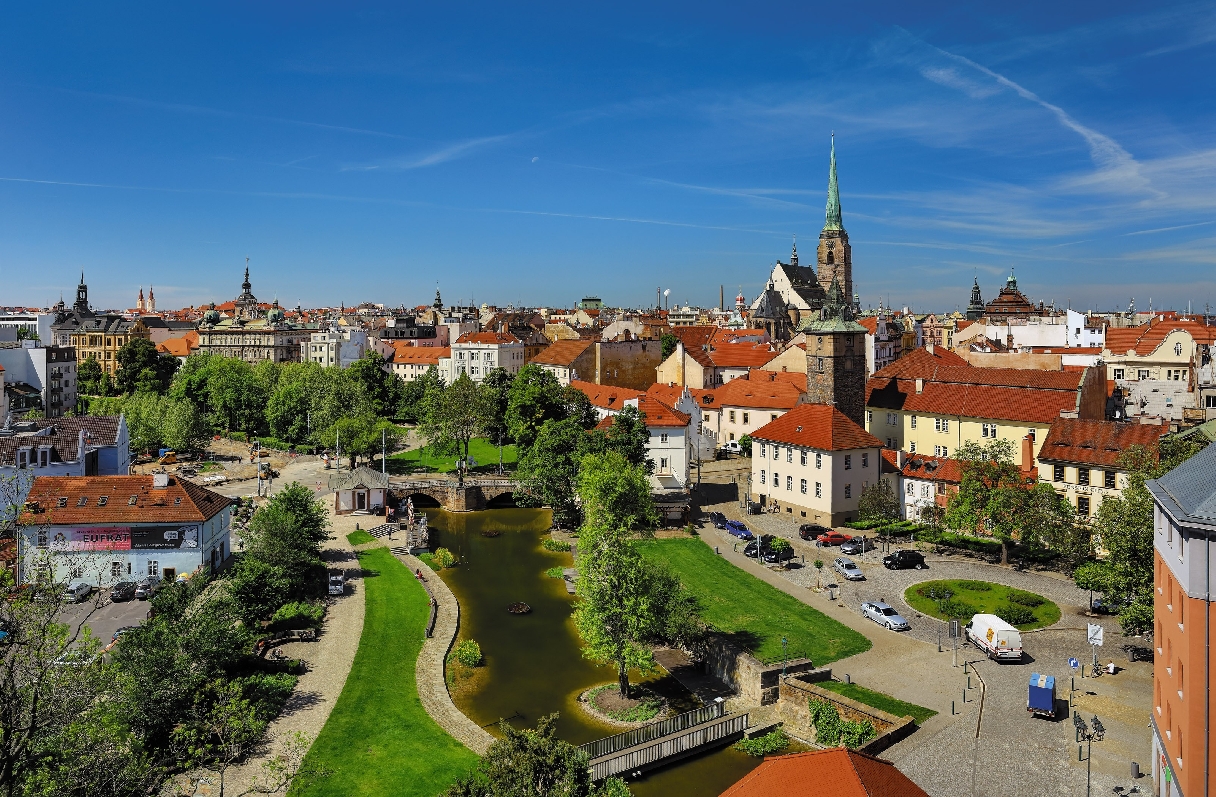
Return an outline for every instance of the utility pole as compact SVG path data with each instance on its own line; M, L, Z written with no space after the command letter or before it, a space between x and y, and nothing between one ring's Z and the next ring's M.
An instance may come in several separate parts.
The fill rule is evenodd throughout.
M386 430L382 428L382 475L387 476L386 467Z

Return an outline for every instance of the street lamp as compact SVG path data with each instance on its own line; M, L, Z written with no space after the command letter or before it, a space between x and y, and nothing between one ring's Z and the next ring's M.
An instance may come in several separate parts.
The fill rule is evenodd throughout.
M782 680L784 681L786 674L786 665L788 641L787 637L783 636L781 642L783 651L782 660Z
M1080 742L1085 741L1087 747L1085 759L1087 766L1087 784L1086 797L1090 796L1092 759L1092 742L1104 740L1105 729L1096 714L1092 719L1092 731L1078 711L1073 713L1073 722L1076 732L1076 737L1078 744L1078 760L1081 760L1081 747Z

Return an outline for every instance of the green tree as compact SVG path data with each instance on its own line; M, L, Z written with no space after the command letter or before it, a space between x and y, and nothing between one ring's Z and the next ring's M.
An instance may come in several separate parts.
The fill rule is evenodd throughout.
M389 417L395 415L401 401L404 385L400 377L385 369L385 358L373 349L345 369L346 377L353 382L364 397L371 411L378 416Z
M260 575L258 584L270 584L275 587L286 586L288 598L294 599L310 597L319 592L324 580L325 567L320 557L322 544L330 538L328 515L323 504L313 496L313 492L296 481L278 492L269 502L254 513L243 536L245 544L245 556L262 562L277 569L282 576Z
M1049 483L1038 483L1025 492L1020 510L1020 528L1019 543L1030 549L1048 549L1058 553L1062 561L1072 568L1077 567L1092 554L1091 534L1088 526L1077 522L1074 509L1067 499L1057 493Z
M612 422L605 431L595 431L589 437L587 450L597 452L614 451L620 454L631 464L641 466L648 474L654 471L654 462L646 456L650 439L645 416L637 407L628 404L612 417Z
M427 396L430 392L443 390L444 384L435 366L431 366L425 374L405 384L401 396L398 407L397 416L407 422L419 423L424 420L428 400Z
M561 392L562 410L562 417L572 418L585 429L595 428L599 420L598 412L586 394L574 386L566 386Z
M513 382L513 375L502 368L496 368L486 374L482 384L484 398L485 416L483 426L483 432L490 442L500 447L500 460L501 458L501 447L511 440L507 420L507 413L509 405L510 388Z
M255 708L242 694L241 685L232 681L217 680L208 685L208 689L197 698L188 720L174 728L172 742L181 763L188 768L203 767L219 774L219 796L225 797L226 771L264 737L268 722L257 716Z
M163 393L167 391L180 364L179 360L172 355L159 353L151 340L142 338L134 338L122 346L117 353L116 358L119 367L116 376L117 386L125 393L130 394L138 391Z
M268 399L261 381L256 376L251 365L236 358L216 357L209 360L207 366L206 393L213 427L221 429L255 434L263 428L265 423L265 409Z
M90 356L77 366L77 393L85 395L102 395L102 383L103 371L96 357Z
M751 456L753 441L750 435L744 434L739 441L742 454L746 456Z
M522 506L547 506L553 509L555 523L568 528L578 524L579 512L576 494L579 466L584 447L587 443L587 434L577 422L568 420L548 420L542 427L533 445L526 450L519 461L516 471L519 488L516 493L516 500Z
M493 743L474 771L462 776L444 793L444 797L628 797L629 791L622 781L612 777L596 788L589 775L587 754L568 742L559 739L556 734L557 713L540 718L536 730L516 730L504 721L499 725L503 737Z
M895 521L899 519L899 501L892 490L889 482L883 478L862 490L859 501L859 515L862 520L875 521Z
M584 509L584 525L593 528L604 528L628 532L651 530L658 524L659 516L652 499L647 471L637 463L632 463L619 452L609 451L602 454L588 454L582 458L577 483L578 495Z
M390 453L400 446L401 430L390 421L370 415L341 418L329 429L319 436L318 440L331 442L338 441L343 455L348 458L352 469L355 467L357 458L371 459L373 455L382 451L382 445Z
M287 382L281 379L270 397L266 409L266 422L271 434L276 438L291 443L299 443L308 439L311 422L311 404L306 383L302 380Z
M428 393L426 416L419 430L434 450L451 452L467 462L470 440L482 433L488 414L486 396L481 387L470 379L467 374L462 374L450 387ZM463 480L463 471L459 474Z
M532 447L545 421L561 420L567 417L567 405L563 398L563 389L553 373L533 364L527 364L517 373L509 390L506 420L510 435L523 453Z
M961 479L959 491L951 496L945 516L946 525L955 530L973 533L981 528L1001 543L1001 564L1008 564L1009 549L1021 528L1021 513L1025 505L1028 492L1025 480L1013 459L1013 443L1007 440L994 440L982 445L970 441L959 447L956 456L961 466Z
M677 336L669 332L665 332L660 336L661 353L662 359L665 360L675 352L680 340Z

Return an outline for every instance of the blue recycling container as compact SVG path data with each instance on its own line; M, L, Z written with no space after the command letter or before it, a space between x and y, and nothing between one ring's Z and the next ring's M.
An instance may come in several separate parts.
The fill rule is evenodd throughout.
M1035 673L1030 676L1029 682L1027 710L1032 713L1038 715L1055 716L1056 709L1055 678L1049 675Z

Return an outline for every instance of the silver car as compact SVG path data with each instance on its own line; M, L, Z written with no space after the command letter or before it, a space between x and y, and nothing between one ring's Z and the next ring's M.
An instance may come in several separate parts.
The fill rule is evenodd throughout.
M857 565L849 557L837 557L833 563L833 569L844 578L851 581L864 580L865 576Z
M882 602L868 602L862 604L861 609L863 616L894 631L908 630L910 627L907 621L891 606Z

